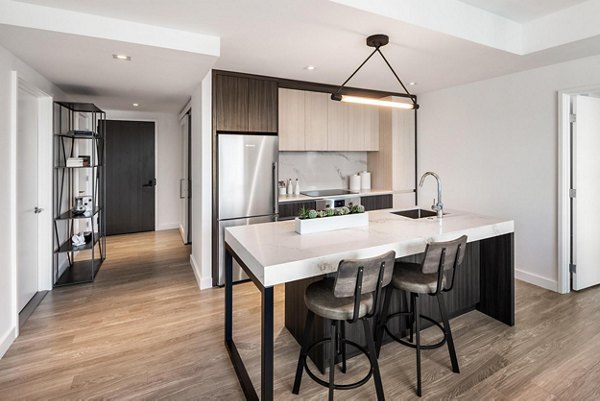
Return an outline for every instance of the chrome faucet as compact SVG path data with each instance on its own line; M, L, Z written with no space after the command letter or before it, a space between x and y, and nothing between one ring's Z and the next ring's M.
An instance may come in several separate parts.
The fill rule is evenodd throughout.
M422 187L427 176L431 176L435 178L437 182L437 203L435 199L434 199L432 204L431 209L437 212L437 217L442 219L443 215L442 190L442 184L439 175L433 172L427 172L422 175L419 183L419 187Z

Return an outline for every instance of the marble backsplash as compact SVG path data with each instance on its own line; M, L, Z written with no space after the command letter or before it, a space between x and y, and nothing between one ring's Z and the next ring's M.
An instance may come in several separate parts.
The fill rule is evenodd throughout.
M283 180L299 178L301 191L320 189L329 189L348 188L348 176L367 169L367 152L280 152L279 157L279 179Z

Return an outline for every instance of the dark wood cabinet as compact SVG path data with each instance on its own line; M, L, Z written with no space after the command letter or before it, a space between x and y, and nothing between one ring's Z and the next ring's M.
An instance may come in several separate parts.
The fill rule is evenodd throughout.
M228 131L243 132L248 131L249 107L248 99L249 95L249 80L245 78L217 75L215 84L216 86L215 100L216 112L216 125L218 131Z
M288 202L279 204L279 220L288 220L293 219L298 216L299 211L303 208L308 209L316 209L316 201L308 201L306 202Z
M248 130L251 132L259 132L276 133L278 130L278 84L274 81L249 79L248 124Z
M225 75L216 75L215 84L216 130L229 132L277 133L277 83L272 81Z
M391 208L393 207L393 194L387 194L385 195L380 195L361 197L361 204L364 206L366 211Z

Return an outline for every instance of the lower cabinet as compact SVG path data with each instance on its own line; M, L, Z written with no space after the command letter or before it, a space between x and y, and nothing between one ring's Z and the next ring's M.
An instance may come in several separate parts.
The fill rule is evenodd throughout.
M393 194L387 194L385 195L381 195L369 196L361 197L361 203L365 208L366 211L391 208L393 207Z
M302 208L309 209L316 209L316 201L307 201L305 202L291 202L279 203L279 221L285 220L289 220L293 219L298 216L299 212Z

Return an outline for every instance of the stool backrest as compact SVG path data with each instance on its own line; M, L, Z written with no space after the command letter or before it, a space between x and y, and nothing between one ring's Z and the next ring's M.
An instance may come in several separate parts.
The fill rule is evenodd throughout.
M466 248L467 236L464 235L454 240L442 242L432 242L427 245L424 258L422 263L421 270L423 274L430 274L439 273L438 279L438 283L442 283L442 276L446 273L452 270L452 280L447 284L443 290L448 290L452 287L454 279L454 270L462 264ZM441 289L438 284L438 291Z
M383 262L384 266L381 288L389 284L393 274L395 259L395 252L391 251L377 257L352 260L342 260L339 264L334 286L334 297L347 297L354 296L357 284L359 268L362 267L362 273L361 294L367 294L376 291L378 287L378 281L380 277L380 270Z

